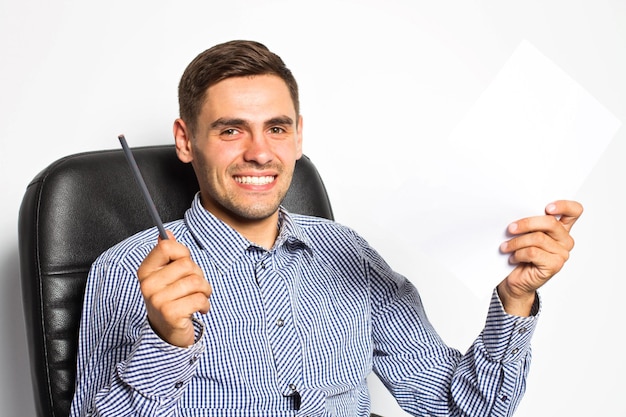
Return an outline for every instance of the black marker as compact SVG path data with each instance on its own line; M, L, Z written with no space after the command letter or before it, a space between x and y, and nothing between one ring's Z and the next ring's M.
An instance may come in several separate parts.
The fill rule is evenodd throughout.
M144 198L154 222L159 230L160 237L163 239L169 239L155 205L150 195L144 180L142 176L132 153L123 134L118 136L120 142L124 151L124 153L133 173L136 180L142 192Z

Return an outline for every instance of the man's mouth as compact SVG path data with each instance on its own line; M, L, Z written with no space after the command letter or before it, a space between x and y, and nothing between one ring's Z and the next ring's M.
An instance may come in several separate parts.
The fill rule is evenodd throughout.
M237 183L248 185L265 185L270 183L274 181L276 177L274 176L235 176L234 178Z

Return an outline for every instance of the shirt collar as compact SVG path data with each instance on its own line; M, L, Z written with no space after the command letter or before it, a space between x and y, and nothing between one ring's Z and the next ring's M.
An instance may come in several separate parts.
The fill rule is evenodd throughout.
M250 246L256 246L238 232L217 218L202 206L199 191L195 196L190 209L185 213L185 220L198 245L209 252L215 263L222 271L228 270L231 264L240 258ZM272 251L279 247L285 246L289 251L302 247L310 251L312 246L302 227L296 222L293 216L282 206L279 209L279 233Z
M286 244L291 247L295 246L299 246L311 251L312 245L309 238L302 227L296 221L293 214L289 213L282 205L279 209L279 234L274 246L275 248Z

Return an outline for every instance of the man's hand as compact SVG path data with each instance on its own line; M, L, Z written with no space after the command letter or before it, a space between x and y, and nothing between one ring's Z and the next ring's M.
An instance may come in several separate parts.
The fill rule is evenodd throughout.
M535 298L535 292L562 268L574 246L574 241L570 234L570 230L583 211L582 205L577 202L561 200L551 203L546 208L546 215L522 219L508 225L508 232L515 237L501 245L501 252L511 254L509 261L517 266L508 277L499 284L498 289L499 296L507 313L522 316L528 316Z
M206 280L200 267L191 259L189 249L183 245L175 241L174 236L168 231L169 240L160 240L156 247L151 251L142 263L137 272L141 289L146 305L149 322L156 333L165 341L173 345L186 348L195 342L195 336L194 327L191 320L192 314L196 312L207 313L210 307L209 298L212 292L212 288Z

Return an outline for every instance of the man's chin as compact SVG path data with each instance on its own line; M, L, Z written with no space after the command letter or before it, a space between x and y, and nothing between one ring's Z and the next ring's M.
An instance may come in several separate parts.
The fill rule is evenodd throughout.
M231 207L231 213L236 217L243 221L253 222L256 221L263 221L275 215L279 207L279 203L271 203L261 204L257 203L257 204L242 205L235 207Z
M234 221L247 223L263 221L276 215L284 196L280 195L275 195L271 197L267 195L263 197L259 196L249 197L251 196L231 195L223 198L202 199L203 206L219 218L225 221L230 218Z

